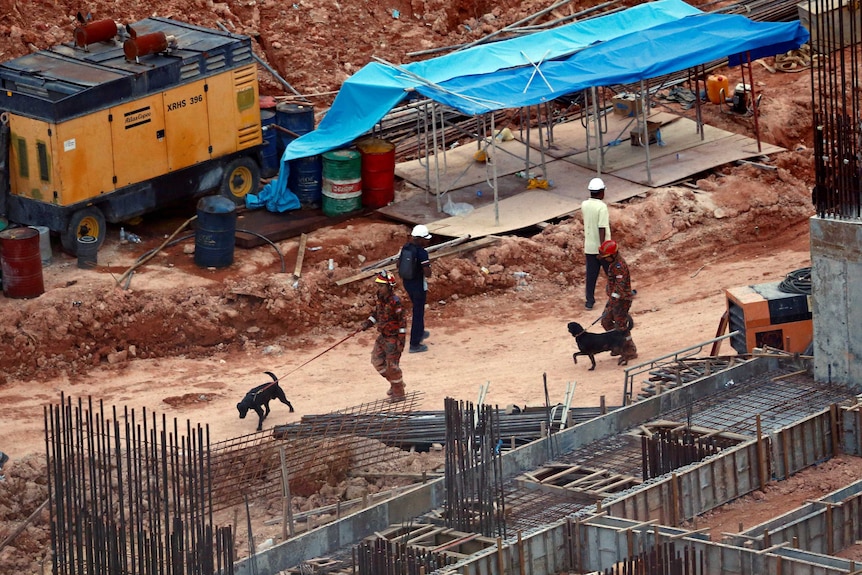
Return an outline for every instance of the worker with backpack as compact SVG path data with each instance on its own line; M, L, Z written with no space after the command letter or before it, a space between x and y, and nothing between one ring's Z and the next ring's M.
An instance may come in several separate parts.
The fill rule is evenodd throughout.
M431 277L430 258L426 249L432 236L425 225L419 224L413 228L410 239L401 249L398 262L398 273L402 280L404 288L412 304L412 322L410 336L409 353L417 353L427 351L428 347L422 341L431 335L424 327L424 315L428 289L427 278Z

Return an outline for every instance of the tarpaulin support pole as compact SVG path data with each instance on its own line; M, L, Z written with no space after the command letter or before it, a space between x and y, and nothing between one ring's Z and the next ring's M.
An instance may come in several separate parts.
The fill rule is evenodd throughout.
M545 141L542 129L542 116L541 103L537 107L537 121L539 142L540 146L539 150L540 154L542 171L544 180L547 182L548 178L545 155Z
M428 122L429 105L427 100L423 107L423 128L424 140L425 158L426 160L424 164L425 166L426 184L425 189L425 203L428 204L428 195L431 189L430 178L430 165L428 161L429 145ZM420 161L421 163L421 156Z
M641 130L639 136L641 139L641 143L644 147L646 160L647 182L650 186L653 182L651 174L650 147L650 139L648 126L649 104L649 98L648 89L644 80L640 80L642 105L641 106L641 113L642 121L640 126Z
M740 66L744 80L744 74L743 61L749 72L749 81L751 89L751 104L753 112L754 126L758 152L762 152L762 145L759 130L757 97L756 97L751 58L750 51L746 51L746 58L740 60ZM743 87L745 88L745 84L743 80Z
M705 65L701 64L699 68L695 65L694 74L695 112L696 126L696 133L699 133L701 137L702 142L705 138L705 132L703 124L702 108L700 94L700 79L704 77L704 86L706 86L706 72Z
M591 139L590 130L590 119L591 111L590 109L591 103L588 90L583 90L583 100L584 104L583 108L583 112L581 116L581 124L585 130L585 140L587 162L588 166L591 162L590 141Z
M431 119L432 141L434 152L435 180L435 192L437 208L438 213L442 210L440 192L440 178L439 155L440 150L438 146L437 131L436 104L431 106Z
M495 114L491 113L491 137L492 153L491 157L493 173L494 212L495 214L495 225L499 225L499 215L498 192L497 169L497 165L496 161L497 155L495 129Z
M527 181L530 177L530 172L532 167L530 159L531 153L531 131L530 110L530 106L522 107L526 128L526 141L525 160L524 177Z

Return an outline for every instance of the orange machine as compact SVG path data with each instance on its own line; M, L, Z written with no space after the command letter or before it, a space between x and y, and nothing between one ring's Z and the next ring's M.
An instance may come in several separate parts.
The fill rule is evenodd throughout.
M731 338L731 346L740 354L752 352L754 348L767 346L793 353L804 353L812 341L813 337L812 317L810 295L784 292L779 289L780 282L762 284L726 289L728 326L729 332L738 331L739 333Z
M4 124L8 123L8 138L0 140L0 166L8 167L8 190L0 186L0 214L19 224L45 226L58 233L65 252L76 255L79 237L94 236L98 246L104 241L107 223L120 223L180 201L216 192L243 206L247 194L256 192L260 176L262 137L257 70L249 37L199 27L171 19L152 17L125 27L130 38L119 36L114 22L92 23L76 35L75 43L63 44L0 63L0 110Z

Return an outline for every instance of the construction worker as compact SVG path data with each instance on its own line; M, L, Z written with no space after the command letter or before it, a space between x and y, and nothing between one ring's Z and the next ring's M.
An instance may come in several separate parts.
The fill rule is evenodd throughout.
M620 364L624 365L631 359L637 358L637 350L631 336L629 320L629 313L635 293L632 289L629 269L627 264L619 253L618 246L614 240L606 240L599 246L599 257L608 263L608 280L606 290L608 300L601 321L601 325L606 331L614 329L624 332L626 337L620 356Z
M608 208L603 200L605 191L605 184L601 178L593 178L588 185L590 197L582 202L581 210L584 226L584 248L586 269L585 278L585 309L592 309L595 302L595 290L600 268L607 273L608 269L608 262L598 257L599 247L605 241L611 239Z
M387 392L393 402L405 400L406 396L402 372L399 364L406 340L406 316L400 299L394 292L396 281L393 274L382 269L375 276L374 281L377 287L375 305L371 316L362 323L361 330L366 330L376 325L378 330L378 335L372 351L371 360L373 366L390 384L390 388Z
M425 330L424 314L427 299L428 279L432 274L429 254L426 249L432 236L425 225L419 224L413 228L410 239L402 248L401 253L409 252L412 256L410 260L412 269L406 271L411 273L404 273L399 269L404 288L412 305L412 319L410 337L409 353L416 353L428 351L428 346L422 342L429 337L430 333Z

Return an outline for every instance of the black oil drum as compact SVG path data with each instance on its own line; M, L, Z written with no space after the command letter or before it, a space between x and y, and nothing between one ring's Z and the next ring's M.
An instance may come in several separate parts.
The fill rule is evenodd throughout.
M277 144L277 154L280 159L289 143L298 137L313 131L315 126L314 110L313 106L282 102L276 106L276 123L281 129L278 130Z
M230 266L233 262L235 243L236 221L237 217L235 204L227 198L218 195L201 198L197 205L197 212L194 261L197 266L204 268L222 268Z
M322 198L322 157L318 155L295 159L289 161L288 187L297 197L302 205L308 207L320 207Z

